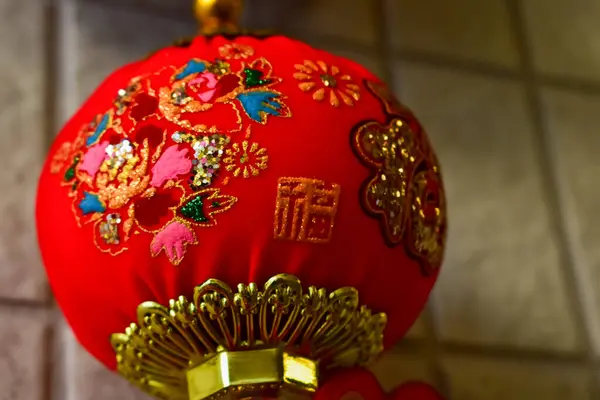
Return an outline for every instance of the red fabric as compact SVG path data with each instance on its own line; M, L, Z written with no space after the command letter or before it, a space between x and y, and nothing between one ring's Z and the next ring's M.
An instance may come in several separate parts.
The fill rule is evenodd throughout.
M390 393L385 393L377 379L368 369L357 368L347 371L343 371L327 380L325 384L315 393L314 400L444 400L442 396L433 388L425 383L417 382L409 382L400 386Z
M240 283L257 282L260 286L271 276L284 272L298 276L304 284L333 289L351 285L359 290L361 302L376 312L387 312L389 322L385 331L385 343L387 347L399 340L414 322L424 305L437 276L437 271L424 276L420 264L401 246L389 246L382 234L379 221L364 211L360 198L361 189L373 173L353 153L350 136L357 124L368 119L385 123L388 118L380 101L363 84L363 79L378 82L377 78L357 64L284 37L274 37L262 40L244 37L231 41L221 37L210 39L199 37L187 48L166 48L148 59L122 68L107 79L64 127L53 145L40 179L37 203L37 224L40 249L56 299L81 344L108 367L114 369L117 362L108 338L112 333L121 332L132 322L136 322L136 307L145 300L165 304L182 294L191 299L194 287L210 278L221 279L233 287ZM122 218L121 233L131 204L139 221L131 229L129 239L116 246L102 242L95 214L84 215L77 205L84 199L83 188L73 193L63 177L78 148L90 153L82 141L90 136L83 128L108 110L113 110L112 125L96 142L96 158L85 156L85 170L94 171L102 160L102 152L128 137L138 151L147 143L149 158L145 179L150 179L153 172L176 176L179 184L168 188L155 176L146 184L144 193L137 193L123 205L117 196L106 196L104 202L108 209L100 218L114 212ZM212 61L223 55L223 46L232 43L247 45L255 52L251 57L228 60L232 69L239 70L243 61L263 73L263 85L280 94L280 116L268 116L265 121L255 122L227 102L216 103L214 99L234 93L240 82L237 76L229 76L214 87L209 76L194 83L190 96L199 102L212 96L212 107L203 113L189 113L169 122L158 103L160 89L173 85L173 75L193 59ZM204 193L211 198L201 205L208 218L187 232L193 209L176 208L183 195L193 195L185 170L190 167L185 160L195 152L188 143L174 143L170 136L177 131L186 131L185 123L213 126L230 137L230 146L247 140L267 150L266 168L257 167L259 174L246 179L223 169ZM340 187L339 205L331 239L327 244L274 239L274 218L278 179L282 177L301 177L322 180ZM314 101L313 93L300 90L296 66L306 60L321 61L330 66L334 65L360 87L360 99L334 108L328 100ZM115 97L136 77L141 77L141 91L119 117ZM58 173L51 173L56 162L53 158L65 144L76 142L75 148ZM158 232L176 215L184 220L181 226L171 226L167 234ZM178 242L167 251L162 245L166 239ZM173 145L168 161L158 157ZM168 252L180 261L178 265L167 257ZM263 62L251 63L260 58L267 60L273 69ZM94 183L79 183L92 191ZM152 169L162 161L161 171ZM156 182L155 193L148 192ZM415 128L419 124L409 116ZM251 137L245 139L249 126Z

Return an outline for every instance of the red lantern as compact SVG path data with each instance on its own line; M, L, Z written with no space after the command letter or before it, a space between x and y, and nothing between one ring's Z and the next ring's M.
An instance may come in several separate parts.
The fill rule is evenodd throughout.
M422 309L436 279L443 256L446 223L444 193L437 159L419 122L374 75L356 63L281 36L216 34L199 36L183 46L172 46L113 72L65 126L54 143L40 179L37 206L37 223L41 252L56 299L80 343L99 360L159 399L198 399L233 391L237 397L281 395L281 389L312 394L337 367L364 365L402 338ZM260 371L248 372L247 362Z

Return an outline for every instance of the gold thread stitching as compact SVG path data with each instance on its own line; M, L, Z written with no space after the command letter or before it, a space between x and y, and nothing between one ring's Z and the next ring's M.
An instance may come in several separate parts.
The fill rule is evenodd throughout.
M274 223L274 238L316 243L326 243L330 241L333 233L341 189L339 184L328 184L323 181L315 179L283 177L279 178ZM292 218L290 223L290 213Z

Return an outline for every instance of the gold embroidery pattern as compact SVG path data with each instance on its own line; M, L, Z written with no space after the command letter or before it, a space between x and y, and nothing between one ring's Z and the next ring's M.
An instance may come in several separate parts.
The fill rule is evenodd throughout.
M225 152L226 157L223 161L225 165L225 170L232 172L233 177L243 176L244 178L248 178L259 175L261 170L266 170L267 168L268 156L265 148L260 147L258 143L245 140L240 143L235 143L229 148Z
M179 265L190 247L202 242L202 229L216 226L218 214L230 210L239 199L219 190L231 178L256 176L267 167L267 151L250 138L251 126L266 124L268 119L291 116L282 94L272 89L283 81L274 75L271 64L264 58L254 57L254 50L246 46L231 45L226 62L220 59L212 61L193 59L184 65L166 67L153 74L133 78L127 86L116 93L110 109L94 118L92 123L82 128L75 139L60 146L49 165L51 174L62 174L62 185L68 188L74 217L80 227L92 229L94 243L100 251L116 256L127 250L128 243L140 232L152 235L150 254L156 257L163 255L174 265ZM247 130L246 140L236 141L227 134Z
M354 136L354 146L361 159L368 166L376 172L363 191L363 204L370 214L381 218L383 231L387 241L393 245L401 243L404 237L405 222L408 211L408 190L411 176L416 160L422 158L417 153L418 149L415 145L413 133L401 119L394 119L390 124L385 126L375 122L370 122L360 126Z
M400 103L383 84L365 81L366 88L381 102L388 122L384 124L376 121L367 121L359 125L352 133L353 148L361 161L373 171L373 175L363 186L361 193L361 200L363 207L369 215L379 219L386 243L390 246L404 245L408 254L419 262L425 275L437 270L442 263L446 237L446 209L445 198L438 161L423 131L411 112Z
M59 148L53 157L50 166L50 170L52 174L58 174L64 167L64 166L68 161L70 155L72 151L71 143L65 141Z
M316 243L328 243L332 237L338 206L341 187L337 184L328 184L318 179L284 177L279 179L274 226L274 238Z
M262 289L254 283L237 285L237 292L221 281L212 278L194 289L193 299L189 300L182 296L169 302L168 307L152 302L144 302L137 308L138 321L130 325L124 332L111 335L111 342L116 355L118 372L145 392L160 399L185 400L189 399L187 371L202 365L221 352L282 347L297 355L316 361L325 370L337 367L349 367L366 364L375 359L383 349L383 333L388 319L384 313L375 313L359 303L359 295L356 289L347 287L328 293L325 289L312 287L304 288L299 280L292 275L280 274L269 279Z
M230 60L232 59L237 60L242 59L246 59L254 55L254 50L252 47L245 45L237 44L227 44L219 48L219 52L220 56L226 60Z
M355 101L360 100L360 86L354 83L351 77L346 74L342 75L338 67L328 65L322 61L315 62L307 60L302 64L294 65L297 71L293 77L302 82L298 86L303 91L313 93L312 98L317 101L322 101L328 98L329 102L332 106L337 107L343 103L349 106L353 106Z

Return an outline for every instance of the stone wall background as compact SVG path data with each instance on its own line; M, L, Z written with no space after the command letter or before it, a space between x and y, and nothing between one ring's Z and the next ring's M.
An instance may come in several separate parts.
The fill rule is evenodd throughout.
M367 65L391 84L427 127L444 167L451 222L446 265L428 308L404 342L373 367L387 389L405 379L420 378L435 384L453 400L588 400L600 398L600 246L599 178L600 174L600 4L595 0L419 0L335 0L285 1L249 0L248 25L281 28L284 32ZM54 305L39 261L33 223L34 194L41 161L55 132L100 81L113 69L196 30L186 0L1 0L0 5L0 323L0 400L105 400L146 398L119 378L103 369L76 344Z

